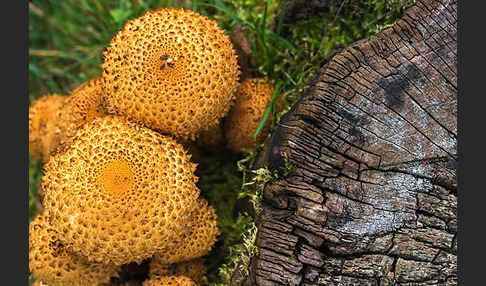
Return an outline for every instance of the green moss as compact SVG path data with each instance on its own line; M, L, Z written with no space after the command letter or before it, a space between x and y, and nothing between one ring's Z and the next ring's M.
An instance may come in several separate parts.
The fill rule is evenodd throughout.
M256 246L257 228L252 219L246 215L241 215L236 222L235 232L240 233L240 243L232 245L229 249L229 252L225 263L218 269L218 278L213 282L204 281L203 285L218 286L223 286L230 285L230 282L239 283L239 279L248 276L249 272L249 267L252 256L258 255L258 247ZM239 272L239 275L235 275L235 272Z
M223 251L225 254L223 264L218 268L217 277L208 276L203 284L213 286L229 285L230 281L235 284L242 281L235 281L239 279L244 279L248 274L250 262L252 257L258 254L258 248L256 245L256 239L258 231L254 219L245 212L242 212L233 223L230 228L227 228L224 235L229 243L225 243L220 249L215 248L215 251ZM264 145L260 144L251 149L246 149L247 153L245 157L237 162L238 169L241 173L242 177L242 182L241 187L237 192L237 198L241 199L248 198L256 217L263 211L263 191L266 184L279 179L278 170L272 172L266 168L252 169L255 160ZM285 152L285 165L282 170L285 177L293 169Z
M234 215L234 208L242 182L241 176L235 163L238 157L228 152L223 152L214 148L200 146L193 150L195 155L194 162L199 163L196 174L199 178L198 185L201 191L201 196L206 198L210 205L214 207L218 215L218 226L221 234L212 250L205 258L207 268L206 283L209 281L219 281L218 271L221 266L230 253L230 247L240 242L240 234L242 234L244 221Z
M235 214L234 209L235 203L237 199L249 198L256 215L260 213L262 209L262 195L264 184L272 178L269 171L265 169L251 170L251 167L262 145L261 145L251 150L250 150L244 158L237 161L237 165L231 162L231 166L237 166L238 174L241 179L240 184L237 188L232 189L231 201L227 200L223 201L213 200L215 208L223 211L220 225L222 234L219 241L206 260L210 266L204 281L202 284L213 286L229 285L229 284L236 270L240 274L234 277L244 277L248 274L249 264L252 257L258 254L258 249L255 243L256 242L257 228L252 217L245 212ZM214 187L208 190L208 197L216 199ZM221 189L216 192L228 192L229 190L223 190ZM228 208L232 210L229 216Z

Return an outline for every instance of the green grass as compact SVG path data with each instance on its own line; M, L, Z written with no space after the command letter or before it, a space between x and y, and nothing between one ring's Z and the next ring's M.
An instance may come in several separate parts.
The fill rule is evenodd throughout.
M267 120L272 120L272 127L276 126L281 115L286 112L305 90L307 81L319 73L321 67L327 63L334 52L358 40L377 33L380 29L393 23L413 0L363 0L356 6L345 5L339 14L334 13L295 22L289 25L283 23L278 16L284 6L277 0L264 1L248 0L231 1L225 0L192 1L142 0L65 0L61 1L47 0L29 2L29 97L32 101L47 93L67 94L83 82L101 75L102 50L127 20L136 18L148 10L163 7L179 7L193 10L216 20L229 35L238 23L246 27L253 52L253 60L256 66L254 73L271 79L278 87L260 125ZM222 234L214 249L207 258L208 273L206 283L212 285L223 285L231 274L238 257L246 248L241 238L242 234L248 234L246 242L251 242L252 221L247 217L234 215L233 206L239 196L248 191L241 188L246 182L246 174L238 170L237 161L244 158L236 156L223 156L221 151L202 148L198 171L201 192L217 210L219 226ZM39 185L42 174L39 160L29 159L29 219L33 218L37 212L36 201L39 197ZM283 110L277 113L275 106L277 99L283 103ZM255 150L248 150L254 156ZM289 32L281 34L284 30Z

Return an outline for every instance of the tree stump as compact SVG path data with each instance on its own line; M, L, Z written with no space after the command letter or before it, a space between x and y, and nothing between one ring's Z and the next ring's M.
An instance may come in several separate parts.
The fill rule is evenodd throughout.
M356 42L334 57L323 69L310 88L283 118L256 162L255 168L267 167L270 171L279 173L278 179L267 183L263 192L263 210L257 216L259 254L252 259L249 276L244 279L243 285L457 285L456 253L457 249L457 190L456 167L458 161L456 144L457 74L456 66L457 56L457 0L418 0L416 4L408 9L400 20L371 38ZM290 173L281 172L287 162L292 168Z

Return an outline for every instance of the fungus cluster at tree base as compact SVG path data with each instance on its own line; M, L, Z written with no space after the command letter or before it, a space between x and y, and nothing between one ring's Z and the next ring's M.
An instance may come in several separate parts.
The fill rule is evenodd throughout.
M104 53L101 77L91 79L70 92L68 96L47 95L33 103L29 109L29 150L34 158L41 159L44 164L40 191L44 212L30 223L29 245L30 249L29 268L37 285L110 285L124 270L123 266L150 261L150 271L143 285L197 285L207 272L203 257L209 253L220 235L216 211L200 194L195 173L197 164L191 162L191 156L180 142L194 141L200 134L210 135L215 129L220 137L209 141L221 143L224 138L221 122L228 113L235 98L240 73L235 52L229 38L214 20L187 10L168 8L145 12L143 16L127 22L124 28L117 33Z

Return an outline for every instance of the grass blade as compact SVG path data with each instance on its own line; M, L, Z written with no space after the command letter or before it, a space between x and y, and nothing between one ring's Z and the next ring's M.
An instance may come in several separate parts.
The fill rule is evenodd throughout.
M274 32L270 30L269 30L264 31L270 35L268 36L270 36L278 42L280 43L286 48L293 52L297 52L297 51L294 45L290 42L284 38Z
M211 7L216 9L222 12L227 15L232 19L238 24L242 23L246 25L252 29L255 30L256 26L251 23L239 17L233 13L232 12L223 2L219 0L215 0L216 6L215 4L205 3L199 2L198 5L201 6Z
M95 67L99 67L100 63L97 61L90 59L83 58L75 54L73 54L61 51L59 55L59 57L73 59L85 64L90 65Z
M39 78L42 78L42 73L40 69L34 64L33 63L29 63L29 71L33 73L33 74Z
M268 3L265 4L264 12L257 25L257 41L259 49L259 50L263 55L263 68L267 73L270 76L273 70L273 62L271 57L269 57L267 42L265 38L265 30L267 11L268 7Z
M278 22L277 27L277 32L276 30L277 35L280 35L281 28L283 21L283 16L285 12L287 0L282 0L281 3L281 8Z
M256 137L259 133L263 127L266 121L267 120L273 105L277 98L280 93L282 82L279 82L276 87L274 92L272 95L271 101L270 101L265 110L264 115L258 126L256 131L255 132L252 137L254 139L256 139Z

